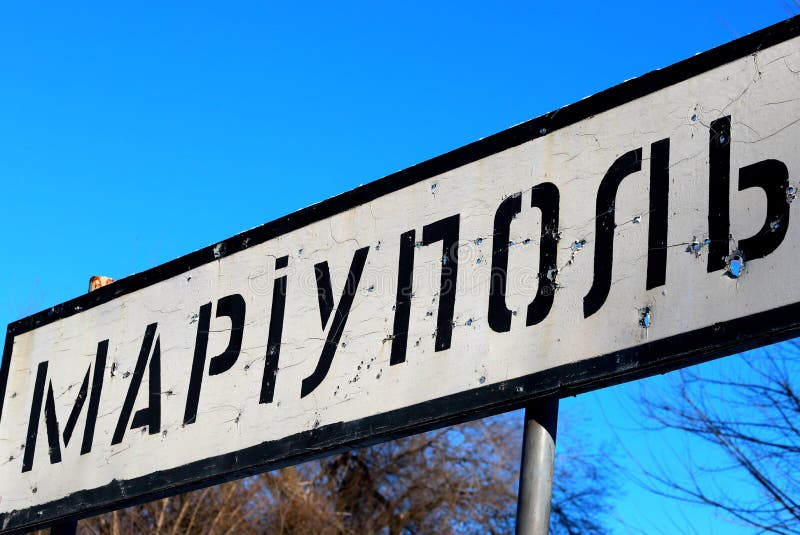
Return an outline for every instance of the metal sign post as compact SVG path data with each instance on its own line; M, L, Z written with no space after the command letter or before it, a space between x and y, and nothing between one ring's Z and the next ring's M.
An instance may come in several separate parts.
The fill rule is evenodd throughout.
M559 400L555 397L536 401L526 407L517 509L516 530L517 535L548 535L553 481Z

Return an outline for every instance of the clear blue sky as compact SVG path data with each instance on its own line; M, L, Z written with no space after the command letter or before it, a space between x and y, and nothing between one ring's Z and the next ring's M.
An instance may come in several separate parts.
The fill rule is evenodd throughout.
M793 15L794 11L785 0L674 2L448 2L359 3L187 2L66 2L3 1L0 5L0 156L2 255L0 266L0 325L86 292L89 275L104 274L118 278L150 267L577 100L622 81L685 58ZM619 533L676 532L668 526L694 524L698 533L731 533L735 530L704 513L676 506L627 484L619 502ZM565 401L562 408L591 415L579 430L598 440L613 440L618 434L635 452L643 443L623 409L639 386L626 386ZM659 388L659 378L644 387Z

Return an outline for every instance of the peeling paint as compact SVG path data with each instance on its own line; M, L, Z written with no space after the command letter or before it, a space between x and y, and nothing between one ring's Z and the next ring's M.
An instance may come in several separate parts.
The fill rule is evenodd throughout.
M215 245L212 250L214 258L217 259L221 258L224 254L225 250L224 242L220 242Z

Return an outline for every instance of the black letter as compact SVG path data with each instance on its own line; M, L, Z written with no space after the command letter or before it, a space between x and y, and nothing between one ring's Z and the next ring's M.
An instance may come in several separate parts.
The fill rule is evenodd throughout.
M746 261L764 257L774 251L782 242L787 232L790 214L789 205L786 199L786 190L788 186L788 169L783 162L773 159L769 159L741 168L739 172L739 191L754 187L761 187L767 195L767 212L763 226L756 235L739 241L739 248L743 254Z
M209 367L209 376L218 375L230 369L236 362L240 353L243 336L243 331L245 320L246 305L243 297L239 294L232 294L219 299L217 303L217 307L216 318L227 316L231 318L232 325L230 338L227 346L223 353L211 359Z
M726 267L726 258L729 253L729 233L730 161L730 138L731 130L730 115L711 122L709 133L709 211L708 215L709 233L709 249L707 267L707 272L711 273Z
M667 138L651 144L650 178L650 200L647 274L646 289L649 290L665 284L666 274L669 197L669 166L670 140Z
M454 313L458 266L458 245L460 216L457 214L423 227L423 245L429 245L438 241L442 240L441 276L435 347L436 352L448 349L451 345L452 329L452 321Z
M532 191L531 206L540 208L542 214L539 267L539 283L537 294L527 308L526 326L538 324L547 316L552 306L556 287L555 282L555 275L557 267L558 222L559 216L559 190L553 183L544 183L534 187Z
M488 313L487 317L490 328L496 332L505 332L510 331L512 311L507 308L505 299L506 293L508 261L508 245L510 233L510 225L515 215L521 212L521 194L515 194L503 200L498 207L495 214L493 227L492 260Z
M108 346L108 340L99 341L95 362L90 398L81 450L81 456L91 451L92 443L102 387ZM23 462L22 473L32 470L42 403L44 397L44 389L47 376L48 362L42 362L38 366ZM47 396L44 409L50 460L51 464L61 462L61 451L59 439L59 427L55 410L55 399L51 380L48 385ZM63 434L64 445L68 447L87 396L89 387L90 366L85 375L69 416Z
M269 403L273 401L280 351L286 298L287 288L287 275L274 279L273 292L267 349L259 404ZM288 266L288 256L277 258L274 266L276 270Z
M156 338L157 323L153 323L147 326L139 356L112 440L112 445L121 443L124 436L143 377L145 368L148 364L149 357L149 399L148 406L136 412L131 423L131 429L148 426L149 434L157 434L160 430L160 415L161 411L160 396L160 338ZM151 348L153 348L152 357L150 358Z
M594 259L594 280L589 292L584 298L584 316L589 317L600 309L607 297L611 285L613 254L613 245L615 225L615 201L618 188L624 178L633 173L641 170L642 149L638 148L622 155L611 165L600 184L596 201L596 227Z
M400 240L396 301L393 330L393 336L390 359L390 365L398 364L405 361L406 355L409 322L411 305L411 298L413 291L413 268L416 236L415 229L402 234Z
M341 336L365 265L369 247L365 247L355 251L346 282L319 360L313 373L302 381L301 392L301 398L306 396L315 390L324 379L330 367ZM319 285L320 273L323 273L322 280L328 280L326 291L329 296L331 294L329 281L330 281L329 271L327 261L315 265ZM322 287L320 287L319 299L321 316L325 325L325 316L330 316L330 312L325 313L329 302L332 308L332 300L323 299Z
M231 317L231 333L227 347L220 355L211 358L209 368L209 376L218 375L230 369L235 363L240 353L245 319L246 304L242 296L238 294L233 294L218 299L216 317ZM210 328L211 302L201 306L198 318L198 326L184 418L184 425L195 423L204 369Z

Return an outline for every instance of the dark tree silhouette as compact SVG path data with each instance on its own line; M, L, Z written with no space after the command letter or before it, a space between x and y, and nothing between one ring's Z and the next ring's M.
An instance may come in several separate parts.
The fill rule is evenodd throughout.
M522 433L521 413L499 416L413 436L246 479L172 497L81 521L78 530L83 533L117 534L138 532L159 533L253 533L346 535L364 534L459 533L511 533L514 529L517 484ZM562 419L562 445L557 456L551 531L556 534L603 533L603 516L611 510L607 482L592 465L602 456L587 445L569 442L569 419Z
M645 423L652 431L677 430L703 442L703 454L698 456L684 450L683 470L677 471L674 463L655 470L647 470L643 482L650 490L665 496L710 507L722 513L734 522L751 526L764 533L800 534L800 395L800 342L790 341L741 354L709 365L681 370L670 378L669 387L656 394L647 391L640 398Z

